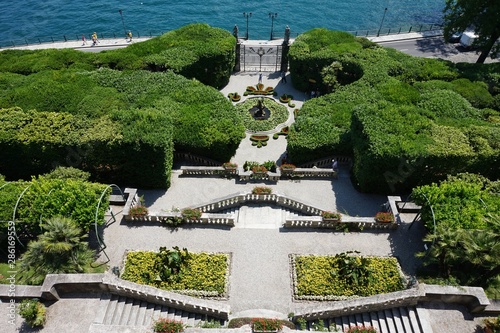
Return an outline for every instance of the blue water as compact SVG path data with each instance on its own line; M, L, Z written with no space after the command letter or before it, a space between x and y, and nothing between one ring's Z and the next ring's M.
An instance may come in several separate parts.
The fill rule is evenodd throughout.
M290 25L292 36L316 27L348 31L378 30L384 15L384 8L387 8L383 28L395 28L419 24L441 23L441 14L445 0L326 0L304 1L265 0L241 1L207 0L202 1L142 0L109 0L87 1L65 0L18 0L14 1L0 0L0 42L15 40L52 37L57 40L62 40L64 35L74 38L82 33L88 35L95 31L106 36L113 33L122 38L125 29L130 30L136 35L155 35L195 22L202 22L231 31L236 23L239 27L241 37L246 35L246 20L242 12L252 12L249 22L249 39L269 39L272 21L269 17L270 12L278 14L274 22L274 32L276 36L282 36L286 25ZM123 16L119 13L121 8Z

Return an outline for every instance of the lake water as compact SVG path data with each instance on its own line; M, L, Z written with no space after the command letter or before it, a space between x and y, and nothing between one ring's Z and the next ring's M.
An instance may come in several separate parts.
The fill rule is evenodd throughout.
M445 0L342 0L288 1L281 0L235 1L211 0L200 1L144 0L123 0L87 1L65 0L20 0L14 1L0 0L0 44L13 40L17 41L53 38L61 41L64 35L71 39L83 33L88 35L95 31L106 36L113 34L122 37L125 30L130 30L136 35L156 35L195 22L202 22L231 31L236 23L239 27L241 37L246 35L246 19L243 12L252 13L248 20L250 39L269 39L272 23L275 36L283 36L285 26L290 25L292 36L316 27L348 31L377 30L384 19L383 28L391 28L408 27L412 25L440 23ZM278 13L274 21L269 17L269 13ZM388 8L384 17L384 8Z

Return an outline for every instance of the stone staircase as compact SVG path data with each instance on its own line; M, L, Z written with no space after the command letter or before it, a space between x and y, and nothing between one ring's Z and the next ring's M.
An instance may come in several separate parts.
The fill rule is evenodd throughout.
M378 333L433 333L432 329L429 323L427 311L423 308L410 306L406 307L398 307L377 311L345 315L332 318L324 319L324 328L331 327L331 331L335 332L335 328L340 332L345 332L349 327L360 326L371 326L375 328ZM317 320L312 320L307 322L308 329L313 330Z
M132 298L108 293L101 294L99 309L93 323L94 328L100 328L101 332L103 328L107 331L124 331L126 327L151 327L154 320L160 317L166 318L182 322L189 327L195 327L205 321L218 321L225 325L225 323L219 319L202 314L198 314L177 309Z

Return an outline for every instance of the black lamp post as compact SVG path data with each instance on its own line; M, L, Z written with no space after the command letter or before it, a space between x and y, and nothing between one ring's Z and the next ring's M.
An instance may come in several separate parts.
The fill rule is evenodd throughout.
M379 37L382 27L383 23L385 19L386 13L388 9L386 8L385 7L383 17L380 24L379 29L377 33L377 37Z
M125 36L127 36L126 28L124 23L123 14L122 10L120 8L119 12L120 14L123 27Z
M269 17L272 19L272 23L270 36L270 40L273 40L273 34L274 20L277 16L279 14L275 13L269 13Z
M259 66L259 72L263 71L261 70L262 58L265 53L265 51L261 46L257 51L257 53L260 59Z
M252 15L252 13L250 12L248 13L244 12L243 14L246 19L246 40L250 39L249 38L249 19Z

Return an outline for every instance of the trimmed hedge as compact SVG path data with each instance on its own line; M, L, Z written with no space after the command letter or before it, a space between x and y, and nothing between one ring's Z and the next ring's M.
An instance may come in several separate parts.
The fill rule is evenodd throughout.
M288 135L288 155L293 163L299 164L333 155L354 156L353 178L361 190L372 192L408 191L414 186L441 180L447 175L465 171L479 173L489 177L499 177L495 173L500 159L498 119L499 115L500 98L491 94L500 92L500 76L494 74L499 65L484 65L485 67L455 65L448 61L412 57L396 50L370 45L363 46L359 39L321 29L315 29L300 36L290 48L290 67L298 89L309 90L319 88L325 90L336 88L332 93L308 100L303 105ZM335 87L326 87L320 78L322 69L334 61L339 62L343 68L337 73L333 73L341 86Z
M231 33L223 29L211 27L206 24L197 23L188 25L146 41L132 44L125 48L95 53L89 53L68 49L58 50L52 49L32 51L7 50L0 53L0 72L8 72L26 75L48 70L74 69L79 70L92 70L103 67L120 70L132 70L147 69L153 71L165 71L170 70L189 78L195 78L205 84L218 88L225 86L229 81L235 62L235 56L236 40Z
M91 173L94 180L110 183L128 184L132 186L155 187L168 187L173 157L172 130L169 119L154 111L142 110L130 110L94 119L87 119L65 113L26 111L16 108L0 110L0 171L9 179L26 179L33 175L49 172L58 165L67 165L80 168Z

